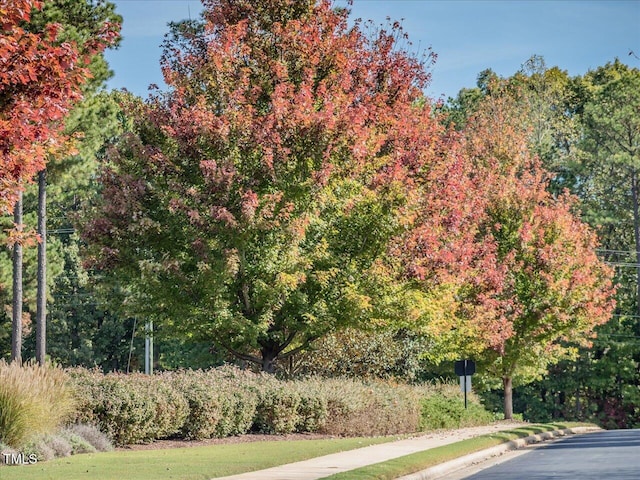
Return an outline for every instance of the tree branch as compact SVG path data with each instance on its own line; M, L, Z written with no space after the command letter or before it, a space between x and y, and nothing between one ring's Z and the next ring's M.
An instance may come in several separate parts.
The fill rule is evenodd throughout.
M310 343L314 341L320 337L319 335L315 335L308 338L299 346L283 354L278 356L278 359L284 360L294 355L307 348L310 344Z
M277 351L278 355L285 349L289 346L296 336L297 332L293 331L292 331L284 342L278 349Z
M220 345L224 348L230 353L234 356L242 360L245 360L254 363L258 364L262 364L262 360L258 357L240 352L224 342L220 342Z

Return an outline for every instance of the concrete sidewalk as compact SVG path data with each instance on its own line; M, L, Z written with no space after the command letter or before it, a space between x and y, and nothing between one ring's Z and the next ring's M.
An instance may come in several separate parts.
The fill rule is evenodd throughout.
M396 458L474 437L482 435L515 428L524 425L523 423L511 423L501 422L493 425L438 432L412 438L397 441L328 455L312 459L253 472L218 478L215 480L313 480Z

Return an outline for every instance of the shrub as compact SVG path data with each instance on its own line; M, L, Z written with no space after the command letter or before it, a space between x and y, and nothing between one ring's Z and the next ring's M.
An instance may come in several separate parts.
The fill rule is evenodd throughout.
M435 386L432 394L424 399L422 403L421 416L421 427L423 430L444 429L448 429L480 425L490 423L494 420L494 415L486 410L479 402L477 398L474 394L468 394L467 410L464 407L464 402L457 385L451 384L443 384Z
M107 436L94 425L82 424L74 424L67 427L67 430L81 437L97 450L95 451L104 452L113 450L113 447Z
M188 439L200 439L211 438L215 436L216 428L222 414L218 396L214 392L207 383L206 379L201 372L197 372L190 371L176 373L170 377L174 388L182 391L188 407L188 413L179 431L181 437Z
M61 369L48 366L41 367L35 364L29 364L22 366L15 363L8 364L4 361L0 361L0 441L17 448L21 447L36 435L49 433L65 421L73 411L74 403L72 394L65 384L67 377Z
M456 401L443 397L438 396L435 396L424 399L422 406L422 429L427 430L454 428L459 427L464 410L464 406L460 400Z
M223 382L216 387L215 392L218 398L221 412L221 416L215 428L215 436L220 438L247 433L252 426L258 402L258 397L255 391L232 385L227 382Z
M163 375L148 376L144 375L129 376L127 380L132 382L133 387L147 396L147 401L154 407L154 417L149 429L149 439L159 439L172 437L182 429L189 412L189 406L184 394L173 386L173 384Z
M101 403L103 398L101 384L104 377L103 373L97 369L90 370L78 367L66 370L70 377L76 408L71 418L71 422L76 423L82 423L95 425L99 425L99 415L102 410Z
M98 409L102 429L118 444L146 442L152 439L150 432L155 416L155 408L148 400L146 392L141 392L121 374L106 375L100 385L102 395L100 399L102 404Z
M328 399L323 387L323 380L318 378L313 378L291 383L291 387L294 387L300 397L300 402L298 408L298 423L296 426L296 431L301 432L317 432L324 427L328 414Z
M15 449L1 442L0 443L0 465L7 463L6 462L6 458L11 456L12 455L16 455L19 453Z
M149 376L138 374L127 375L117 374L102 375L96 372L90 372L77 369L73 372L79 408L74 420L78 422L98 425L116 444L139 443L172 436L182 429L189 412L189 407L186 397L164 376Z
M101 376L81 374L75 377L76 393L82 407L77 413L73 420L77 422L98 424L100 428L115 443L119 445L134 443L146 442L153 439L152 431L156 412L155 407L149 400L147 392L138 388L127 376L119 374L112 374Z
M322 379L318 377L292 381L283 381L271 376L253 373L229 366L205 371L180 371L151 376L102 374L86 371L73 373L77 388L78 403L82 409L75 420L97 424L119 444L147 441L174 435L188 439L200 439L241 434L251 430L266 433L318 432L334 435L384 435L416 432L421 429L450 428L491 422L491 415L479 405L475 396L470 395L470 408L466 411L460 406L462 401L457 386L448 384L415 386L381 381L364 382L356 379Z
M183 392L188 404L188 414L180 431L181 436L188 439L198 439L236 435L248 432L253 423L258 401L256 390L252 386L257 375L228 366L217 369L206 371L183 371L168 375L174 387Z
M355 380L324 380L327 398L327 420L322 428L321 432L334 435L346 435L350 436L367 435L383 435L416 432L419 427L420 410L419 406L421 397L424 393L420 388L405 385L381 382L362 383Z
M231 418L233 419L228 435L238 435L246 433L250 430L253 425L258 403L258 396L256 390L241 387L232 392L233 404L233 413Z
M258 389L258 402L254 422L254 428L258 431L264 433L279 434L283 434L295 432L297 426L300 422L299 408L301 403L301 396L293 389L288 385L283 385L275 381L264 381Z

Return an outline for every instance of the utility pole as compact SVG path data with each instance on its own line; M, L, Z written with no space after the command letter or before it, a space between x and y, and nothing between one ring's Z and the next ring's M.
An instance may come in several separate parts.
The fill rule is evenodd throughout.
M11 357L12 361L22 364L22 358L21 354L22 346L22 307L23 287L22 272L23 254L22 250L21 239L19 239L13 246L13 298L12 309L12 352ZM20 192L14 211L14 220L15 228L22 232L23 226L23 211L22 192Z
M47 286L46 273L47 261L46 248L47 242L46 219L46 170L44 169L38 173L38 233L40 237L40 241L38 245L37 289L36 322L36 359L39 365L44 366L46 358L46 308Z
M150 375L153 373L153 356L154 358L153 349L153 322L149 320L146 322L145 329L145 374Z

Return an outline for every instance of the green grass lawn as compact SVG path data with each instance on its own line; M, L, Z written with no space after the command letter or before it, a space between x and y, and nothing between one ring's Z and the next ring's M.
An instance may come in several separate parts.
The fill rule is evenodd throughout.
M28 466L0 467L0 480L178 480L202 480L263 469L338 452L396 440L397 436L389 437L324 439L320 440L270 441L157 450L117 451L105 453L79 455ZM328 477L334 480L386 480L422 470L434 465L511 440L542 432L578 426L594 426L587 424L568 423L564 424L535 424L481 436Z
M258 470L342 451L397 440L397 436L389 437L283 441L269 441L157 450L119 451L94 454L84 454L26 466L0 466L0 480L177 480L201 480Z

